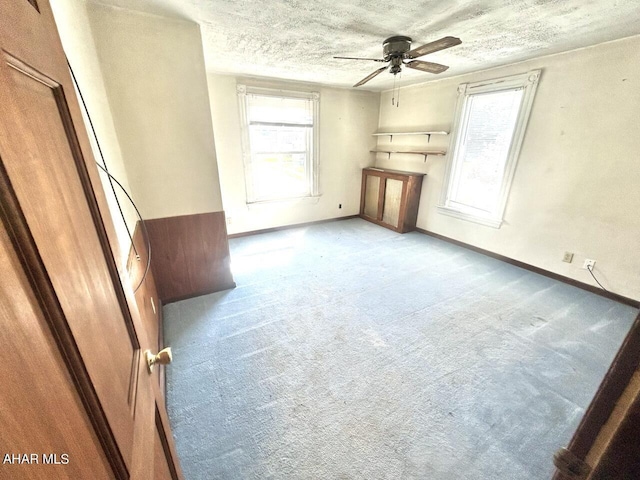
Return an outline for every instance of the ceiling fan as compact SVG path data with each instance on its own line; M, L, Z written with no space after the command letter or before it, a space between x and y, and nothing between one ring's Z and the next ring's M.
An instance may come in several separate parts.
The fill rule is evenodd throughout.
M392 36L383 41L383 59L334 56L337 59L366 60L378 62L385 62L390 64L375 71L354 85L356 87L363 85L390 67L390 73L395 75L401 72L403 64L407 67L425 72L437 74L443 72L450 67L444 65L413 59L438 51L458 45L462 43L459 38L448 36L421 46L411 50L411 46L412 38L405 36Z

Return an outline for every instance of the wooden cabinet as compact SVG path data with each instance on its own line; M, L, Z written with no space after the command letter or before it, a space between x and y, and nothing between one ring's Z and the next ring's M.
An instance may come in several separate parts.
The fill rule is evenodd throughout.
M360 213L362 218L400 233L404 233L413 230L416 224L420 196L423 178L426 174L374 168L363 168Z

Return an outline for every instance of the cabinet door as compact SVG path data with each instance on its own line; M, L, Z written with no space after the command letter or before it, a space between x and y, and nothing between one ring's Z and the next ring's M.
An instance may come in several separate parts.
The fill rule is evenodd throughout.
M387 224L397 228L399 223L402 194L404 181L388 178L386 180L386 184L384 198L384 203L382 221Z
M381 178L374 175L366 175L365 188L364 215L374 219L378 219L378 213L379 191L381 184Z

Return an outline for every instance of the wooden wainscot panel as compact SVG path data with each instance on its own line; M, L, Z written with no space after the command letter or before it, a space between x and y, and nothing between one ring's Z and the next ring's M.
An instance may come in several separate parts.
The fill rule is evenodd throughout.
M149 233L151 248L152 268L161 302L166 303L236 287L230 269L230 258L225 216L224 212L216 212L170 217L149 220L145 222Z

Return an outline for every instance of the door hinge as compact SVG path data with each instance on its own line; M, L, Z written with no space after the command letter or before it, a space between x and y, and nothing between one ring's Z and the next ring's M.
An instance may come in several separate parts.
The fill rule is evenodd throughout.
M591 472L591 467L584 460L579 458L572 452L565 448L560 448L554 455L553 462L558 470L566 479L577 480L586 480Z

